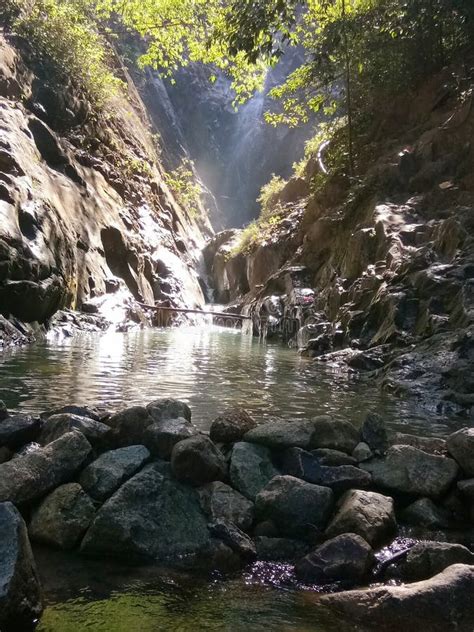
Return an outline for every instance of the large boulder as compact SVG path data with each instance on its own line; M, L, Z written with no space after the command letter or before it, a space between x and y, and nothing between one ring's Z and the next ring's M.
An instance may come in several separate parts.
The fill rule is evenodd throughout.
M355 533L372 545L380 544L396 530L396 523L393 499L374 492L359 490L352 490L345 493L339 501L337 511L326 531L326 535L331 538L344 533Z
M29 541L26 526L19 512L10 502L0 503L0 627L3 632L13 632L30 629L34 620L38 618L42 611L42 601L41 590L34 560Z
M311 445L312 448L327 448L344 452L351 454L360 440L358 431L351 423L341 420L335 420L327 416L314 417L312 421L314 428L314 432L312 436Z
M150 464L121 486L117 492L102 506L85 536L81 548L82 552L89 555L108 555L132 560L149 559L177 563L187 558L191 561L211 544L206 518L200 506L199 497L195 490L171 479L163 473L161 464Z
M361 438L370 448L374 454L383 455L387 450L389 446L389 441L386 426L383 417L376 413L369 412L361 428Z
M244 409L236 407L226 410L213 421L210 428L210 438L217 443L233 443L241 440L246 433L256 427L256 422Z
M191 409L185 402L170 398L165 398L159 399L153 401L147 405L146 409L154 421L159 421L169 419L183 418L190 422L191 420Z
M164 419L152 423L146 430L144 434L144 443L152 453L160 458L167 460L171 459L172 450L177 443L183 440L199 434L199 430L189 421L182 417L178 418Z
M464 472L468 476L474 476L474 428L464 428L450 435L447 440L447 446L449 452L459 464Z
M57 488L44 499L38 508L33 514L29 529L29 533L32 540L52 545L64 549L72 549L77 545L88 528L95 513L95 507L93 502L78 483L68 483Z
M224 480L227 476L227 464L223 455L215 445L207 436L202 435L198 435L184 440L176 444L171 455L171 468L174 475L179 481L187 483L194 486L200 486L209 482L217 480Z
M474 601L472 597L474 589L474 567L456 563L431 579L401 586L383 586L318 596L314 596L315 605L323 609L333 624L339 623L339 629L358 630L362 629L368 632L401 632L418 632L422 631L437 632L455 631L460 632L471 632L474 628Z
M314 431L314 422L305 420L289 422L280 420L275 420L258 426L246 433L243 441L258 444L275 449L282 449L292 447L298 447L306 449L310 447L312 438Z
M439 497L446 493L455 481L459 473L459 467L453 459L430 454L410 446L392 446L388 451L385 457L361 464L361 468L371 473L374 484L391 491L435 498Z
M41 445L47 445L67 433L76 430L82 433L92 445L98 444L109 431L109 427L102 423L91 419L87 417L80 416L70 413L60 413L62 414L53 415L47 418L45 422L38 440Z
M371 547L361 536L351 533L344 533L329 540L297 562L295 570L297 576L301 581L322 584L340 581L351 582L357 582L362 580L368 575L374 564L375 558Z
M58 439L44 447L9 461L0 465L0 502L9 500L17 504L26 503L40 498L61 484L71 480L91 454L91 445L81 433L74 431L62 436Z
M6 418L0 422L0 447L7 447L11 449L19 448L25 444L36 440L41 430L41 423L40 419L32 417L28 415L18 414Z
M198 490L200 496L202 509L212 522L216 522L220 520L233 523L239 528L245 531L251 527L254 517L254 504L248 499L240 493L221 481L214 481L203 487Z
M236 489L249 499L254 500L256 496L274 476L279 474L273 464L270 451L264 447L245 442L239 442L234 445L231 456L230 469L230 478L232 485Z
M453 564L467 564L474 565L474 554L463 545L441 542L429 541L417 542L406 554L406 555L387 568L386 575L389 578L394 578L409 582L424 580L434 576Z
M323 529L326 525L333 507L333 493L329 488L323 487L306 482L291 476L276 476L259 492L256 498L256 513L260 520L271 520L278 528L282 534L295 535L305 535L309 530Z
M150 459L150 453L146 447L141 445L129 446L106 452L100 456L86 467L80 476L79 481L85 491L93 498L99 501L103 501L114 493L121 485L138 471Z
M141 406L135 406L123 410L111 416L107 423L111 428L106 438L107 445L112 448L125 447L131 445L139 445L144 443L144 435L145 431L154 420L151 416L148 410Z

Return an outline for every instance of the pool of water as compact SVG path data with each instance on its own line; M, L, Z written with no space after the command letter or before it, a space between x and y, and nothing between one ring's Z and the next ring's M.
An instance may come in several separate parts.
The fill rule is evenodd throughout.
M368 410L375 410L384 415L392 430L444 435L463 425L458 420L420 409L415 399L402 400L381 391L374 380L361 379L346 371L302 358L293 350L278 344L264 343L233 330L210 327L191 327L165 330L145 330L126 333L84 334L68 339L47 341L0 354L0 396L10 408L37 413L67 403L99 405L115 409L125 406L147 403L155 398L174 397L186 401L192 408L194 422L206 430L214 418L228 406L241 405L247 409L260 421L278 417L287 419L308 418L321 414L328 414L360 424Z
M101 562L81 559L76 556L39 549L35 552L45 592L46 607L36 632L215 632L219 631L274 632L342 632L335 618L317 604L317 592L297 585L292 577L291 570L283 565L258 563L246 570L242 576L230 579L216 578L209 580L153 567L129 568L110 562L105 570Z

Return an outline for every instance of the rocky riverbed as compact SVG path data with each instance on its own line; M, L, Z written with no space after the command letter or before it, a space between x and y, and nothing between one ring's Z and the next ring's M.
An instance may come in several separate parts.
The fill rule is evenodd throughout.
M70 405L33 416L0 410L0 520L2 535L0 565L0 626L3 631L27 629L42 612L41 588L29 541L100 559L116 559L188 569L200 574L215 571L237 574L257 561L286 562L297 580L313 590L308 608L328 609L336 615L365 625L367 629L407 629L472 631L474 612L470 596L474 583L472 500L474 496L474 430L465 428L443 439L388 432L381 416L371 412L359 431L351 423L324 416L290 422L277 420L259 424L241 408L226 410L213 421L207 434L193 425L190 407L178 400L163 399L117 411Z

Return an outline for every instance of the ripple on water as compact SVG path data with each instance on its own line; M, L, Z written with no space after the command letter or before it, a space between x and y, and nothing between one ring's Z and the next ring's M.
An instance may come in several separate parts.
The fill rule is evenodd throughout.
M359 425L368 410L375 409L382 413L394 430L440 434L445 434L460 425L457 420L420 411L414 400L403 401L381 391L373 381L359 380L351 372L301 358L295 351L278 344L264 343L233 330L224 330L213 327L192 327L167 330L148 330L125 333L85 334L58 342L50 341L7 352L0 357L0 396L10 407L36 412L68 403L97 404L117 408L123 406L146 403L158 397L176 397L188 402L192 408L194 422L207 430L213 418L227 406L240 405L246 407L259 421L278 416L288 419L304 418L328 413L337 418L346 418Z

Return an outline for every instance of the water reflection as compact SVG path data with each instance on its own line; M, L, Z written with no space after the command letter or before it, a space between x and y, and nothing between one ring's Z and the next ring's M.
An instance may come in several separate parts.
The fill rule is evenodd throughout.
M143 404L160 397L177 397L191 404L195 423L206 429L214 417L228 405L243 405L261 420L279 416L288 419L303 418L326 413L360 423L368 409L375 409L384 414L392 428L404 431L408 430L444 434L456 427L456 420L423 413L412 400L403 402L390 395L381 393L375 384L359 380L347 373L322 364L312 364L292 350L276 344L264 344L237 331L210 327L192 327L167 330L148 330L126 333L110 332L104 335L82 335L59 342L49 341L6 353L0 357L0 396L10 407L36 412L66 403L97 404L117 408L124 405Z
M43 550L35 551L45 592L46 609L36 632L148 632L167 631L180 632L215 631L236 632L241 630L262 631L334 632L342 629L319 608L307 603L304 592L295 584L283 589L279 572L260 563L257 577L251 567L243 578L209 580L151 566L140 568L127 568L115 562L108 562L106 566L95 560L82 560L76 556ZM276 574L277 582L271 578Z

